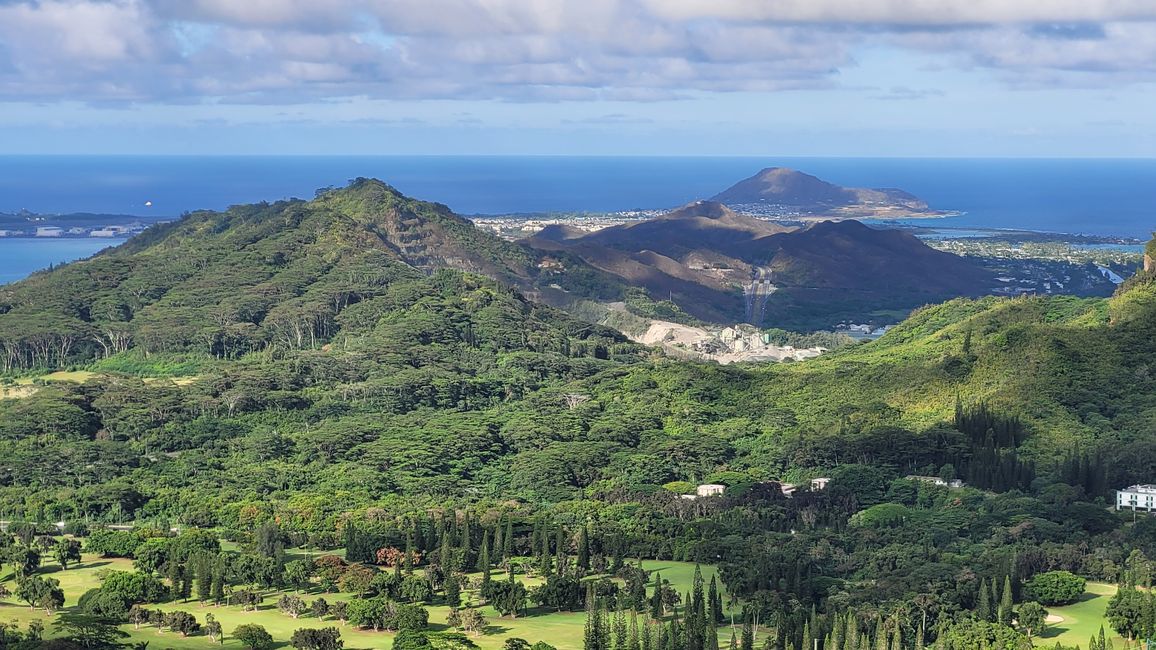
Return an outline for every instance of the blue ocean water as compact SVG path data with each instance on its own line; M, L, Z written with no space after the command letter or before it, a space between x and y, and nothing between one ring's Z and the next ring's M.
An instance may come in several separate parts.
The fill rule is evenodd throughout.
M1156 227L1156 159L962 159L730 157L326 157L0 156L0 212L14 212L23 208L42 213L95 212L171 217L196 209L222 209L233 204L294 197L310 198L319 187L342 185L356 176L379 177L410 196L443 203L462 214L588 211L667 208L712 195L768 166L788 166L845 186L902 188L924 199L934 208L964 212L962 216L939 220L935 225L964 228L1004 228L1148 238ZM40 267L60 260L56 243L47 243ZM12 277L10 253L0 248L0 277Z
M120 239L48 238L44 239L22 238L0 238L0 285L21 279L34 272L50 266L88 257L109 246L116 245L124 241Z

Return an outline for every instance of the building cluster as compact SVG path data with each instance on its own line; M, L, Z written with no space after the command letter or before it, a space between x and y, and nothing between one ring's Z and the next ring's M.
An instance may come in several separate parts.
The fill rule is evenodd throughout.
M687 494L679 495L681 499L692 500L705 497L722 496L726 489L726 485L716 484L705 484L697 486L694 494ZM815 478L810 480L809 484L811 491L818 491L826 489L831 479L825 477ZM783 482L778 484L783 495L789 498L799 489L799 485Z
M67 228L56 226L39 226L27 229L0 229L0 237L24 237L47 238L81 237L108 238L128 237L144 230L149 225L142 222L133 222L128 224L99 226L79 226Z
M951 479L949 480L934 476L907 475L904 479L923 482L928 484L956 489L966 486L963 481L959 479Z

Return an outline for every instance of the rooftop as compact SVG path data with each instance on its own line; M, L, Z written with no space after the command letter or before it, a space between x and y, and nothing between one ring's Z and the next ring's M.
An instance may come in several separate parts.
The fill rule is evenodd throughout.
M1132 492L1150 494L1156 494L1156 485L1152 484L1137 484L1120 491L1127 492Z

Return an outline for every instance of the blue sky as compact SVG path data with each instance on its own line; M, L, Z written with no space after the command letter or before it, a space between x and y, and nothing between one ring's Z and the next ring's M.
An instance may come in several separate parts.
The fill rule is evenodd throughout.
M1156 157L1156 1L1134 0L0 0L0 153L597 154Z

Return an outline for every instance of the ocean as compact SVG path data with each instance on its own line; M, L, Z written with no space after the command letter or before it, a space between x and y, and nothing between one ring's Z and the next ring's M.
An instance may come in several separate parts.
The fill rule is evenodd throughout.
M109 246L116 245L125 241L120 239L45 238L41 239L27 238L0 238L0 285L24 278L35 271L67 262L88 257Z
M896 187L920 196L934 208L964 213L934 222L939 226L957 228L998 228L1148 238L1156 227L1156 159L951 159L739 157L360 157L0 156L0 212L32 211L44 213L95 212L171 218L195 209L223 209L230 205L293 197L310 198L318 188L343 184L359 176L381 178L408 195L445 204L463 215L529 212L605 212L622 210L668 208L711 196L768 166L788 166L847 187ZM16 277L68 257L68 244L34 241L20 254L7 243L0 250L0 280ZM76 256L90 255L96 242L76 243Z

